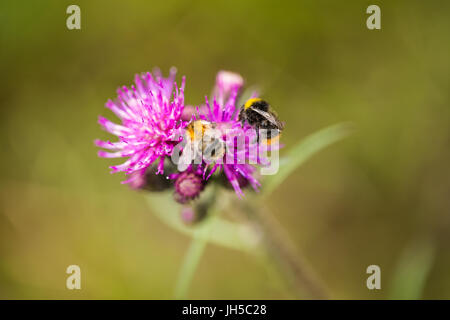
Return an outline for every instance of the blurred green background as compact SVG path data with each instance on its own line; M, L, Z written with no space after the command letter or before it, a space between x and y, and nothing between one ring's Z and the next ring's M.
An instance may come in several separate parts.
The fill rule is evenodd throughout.
M352 121L358 129L353 136L321 152L287 179L266 203L329 288L334 298L450 298L450 115L449 102L450 2L446 1L236 1L43 1L27 2L7 0L0 3L1 132L0 213L0 298L90 298L172 299L176 279L189 239L164 225L150 212L142 193L133 192L119 183L125 177L108 173L113 161L97 158L94 138L110 138L96 123L99 114L115 119L103 105L119 85L131 85L135 73L152 70L156 65L166 74L172 65L187 78L186 103L200 104L213 86L216 73L223 68L241 73L249 85L258 85L286 123L283 139L287 149L306 135L336 122ZM233 299L292 298L285 286L258 261L244 253L209 245L196 273L188 298ZM82 271L82 290L69 291L65 287L67 265L78 264ZM381 31L366 29L366 7L372 3L381 6ZM366 287L366 267L372 264L380 265L382 290L369 291ZM66 29L66 7L72 3L81 6L81 30Z

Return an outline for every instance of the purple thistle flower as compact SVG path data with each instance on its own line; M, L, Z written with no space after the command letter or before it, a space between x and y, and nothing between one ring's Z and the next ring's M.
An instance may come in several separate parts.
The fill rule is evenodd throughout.
M99 122L105 130L117 136L120 140L115 142L96 140L95 144L102 148L110 150L110 152L99 150L98 155L105 158L128 157L126 161L119 165L110 167L113 173L124 171L127 175L137 171L140 176L144 175L147 168L158 160L156 174L164 174L164 160L166 156L170 156L174 147L181 139L183 129L187 123L181 120L184 104L184 96L185 78L183 77L180 89L175 82L176 68L171 68L169 78L162 78L160 71L135 76L135 83L130 89L125 86L118 89L118 99L114 102L109 100L105 106L115 113L122 123L116 124L100 116ZM134 173L131 178L123 183L128 183L140 177Z

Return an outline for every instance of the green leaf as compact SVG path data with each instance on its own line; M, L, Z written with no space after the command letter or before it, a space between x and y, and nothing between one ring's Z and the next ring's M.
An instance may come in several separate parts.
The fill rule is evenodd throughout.
M415 299L422 299L424 288L435 259L435 247L433 242L429 239L422 239L411 244L404 250L399 259L396 266L390 289L389 296L390 299L404 299L408 300Z
M292 147L288 152L286 158L281 160L279 169L277 173L273 175L266 176L263 182L263 186L262 195L268 195L273 191L293 172L301 165L319 151L336 142L350 135L353 131L353 125L350 123L341 123L323 129L308 136Z
M155 215L162 221L169 226L182 233L192 237L203 238L207 238L212 243L233 249L254 252L257 246L257 240L253 234L247 230L243 225L226 220L218 216L215 212L211 212L207 220L193 226L188 226L183 223L180 216L181 206L174 201L171 194L163 193L152 193L147 196L148 203ZM205 228L209 229L209 232L204 232Z

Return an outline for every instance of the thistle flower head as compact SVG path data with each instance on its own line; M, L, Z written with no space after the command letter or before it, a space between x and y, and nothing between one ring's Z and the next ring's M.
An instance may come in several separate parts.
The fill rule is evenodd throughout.
M118 89L118 96L115 101L109 100L106 105L120 120L122 124L116 124L103 117L99 117L99 122L106 131L117 136L119 140L115 142L96 140L96 145L109 151L100 150L97 154L101 157L110 158L124 157L129 158L123 163L116 166L111 166L112 172L118 172L122 171L128 174L137 172L142 176L150 165L157 162L156 174L164 173L164 160L166 156L170 156L175 145L179 142L182 130L186 123L180 120L184 105L184 93L185 79L183 78L180 89L174 82L176 71L173 67L168 78L163 78L159 71L135 76L135 84L128 88L124 86ZM138 178L135 173L126 183Z

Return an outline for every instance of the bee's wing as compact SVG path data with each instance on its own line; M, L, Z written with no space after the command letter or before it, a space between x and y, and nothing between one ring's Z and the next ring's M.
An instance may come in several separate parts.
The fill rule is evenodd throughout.
M284 127L282 123L272 114L268 112L262 111L258 109L254 108L250 108L254 111L258 113L264 117L273 124L280 128L280 130Z

